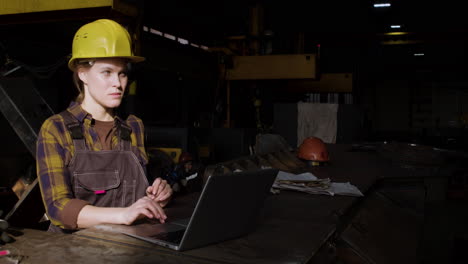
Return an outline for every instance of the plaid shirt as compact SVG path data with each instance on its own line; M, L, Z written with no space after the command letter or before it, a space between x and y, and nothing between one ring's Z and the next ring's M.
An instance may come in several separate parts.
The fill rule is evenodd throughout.
M67 168L74 154L74 147L72 139L63 119L60 115L54 115L46 120L43 124L38 136L36 162L37 160L37 173L43 200L47 214L52 224L65 229L77 229L77 217L82 208L89 203L75 198L72 191L71 180L69 172ZM124 122L132 128L131 139L132 151L138 158L145 171L148 160L144 145L144 127L141 119L131 115L125 121L118 117L115 117L115 123ZM74 103L67 109L82 124L84 136L87 148L94 151L99 151L103 149L97 133L93 128L93 121L92 116L82 109L80 104ZM112 137L112 150L118 145L120 138L114 133Z

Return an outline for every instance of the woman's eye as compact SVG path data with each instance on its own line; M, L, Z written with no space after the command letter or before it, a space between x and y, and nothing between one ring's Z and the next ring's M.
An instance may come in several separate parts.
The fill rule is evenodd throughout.
M111 72L107 70L102 72L104 75L110 75L111 73Z
M127 77L127 73L126 72L122 72L121 74L120 72L120 77Z

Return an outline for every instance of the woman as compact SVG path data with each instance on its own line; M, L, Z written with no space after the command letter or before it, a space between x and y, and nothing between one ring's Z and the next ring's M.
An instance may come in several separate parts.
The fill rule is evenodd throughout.
M133 115L128 116L125 120L115 114L115 110L120 104L128 82L127 71L128 64L143 61L144 58L132 55L129 32L113 20L101 19L82 26L76 33L73 41L72 56L68 65L73 72L74 82L79 91L76 101L72 103L68 109L47 119L41 127L37 145L37 170L43 201L51 224L50 231L68 232L102 223L123 224L130 225L138 219L146 217L159 219L162 223L167 218L162 208L168 203L173 191L166 181L157 178L150 187L145 172L148 159L144 147L144 129L142 121Z

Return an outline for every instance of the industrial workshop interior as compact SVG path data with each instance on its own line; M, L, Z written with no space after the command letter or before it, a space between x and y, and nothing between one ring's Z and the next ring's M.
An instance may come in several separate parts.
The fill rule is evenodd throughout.
M465 10L453 1L431 2L419 0L319 1L279 1L257 0L217 1L145 0L66 0L56 1L0 0L0 135L3 141L0 151L0 263L331 263L335 264L434 263L468 263L468 21ZM41 192L37 157L38 138L44 121L68 108L78 95L69 63L75 34L82 26L100 19L114 20L128 32L132 54L146 58L143 62L125 64L128 81L122 100L115 113L120 117L135 115L144 123L144 147L147 158L144 170L148 184L163 178L173 193L163 209L167 216L166 224L142 216L130 224L103 223L62 233L49 231L55 225L45 207L47 193ZM184 217L190 221L176 249L161 245L144 237L166 232L163 226ZM106 189L89 189L95 196L106 195ZM70 141L79 139L67 124ZM128 140L134 143L134 130Z

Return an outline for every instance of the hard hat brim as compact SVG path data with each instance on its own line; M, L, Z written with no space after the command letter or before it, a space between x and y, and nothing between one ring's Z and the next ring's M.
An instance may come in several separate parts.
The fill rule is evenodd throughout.
M141 62L145 60L145 57L137 56L121 56L111 57L105 56L107 57L101 57L85 58L73 57L69 60L68 64L68 68L72 71L74 71L76 66L76 60L81 59L91 59L89 60L96 59L101 59L118 58L125 59L129 60L130 63L137 63Z

